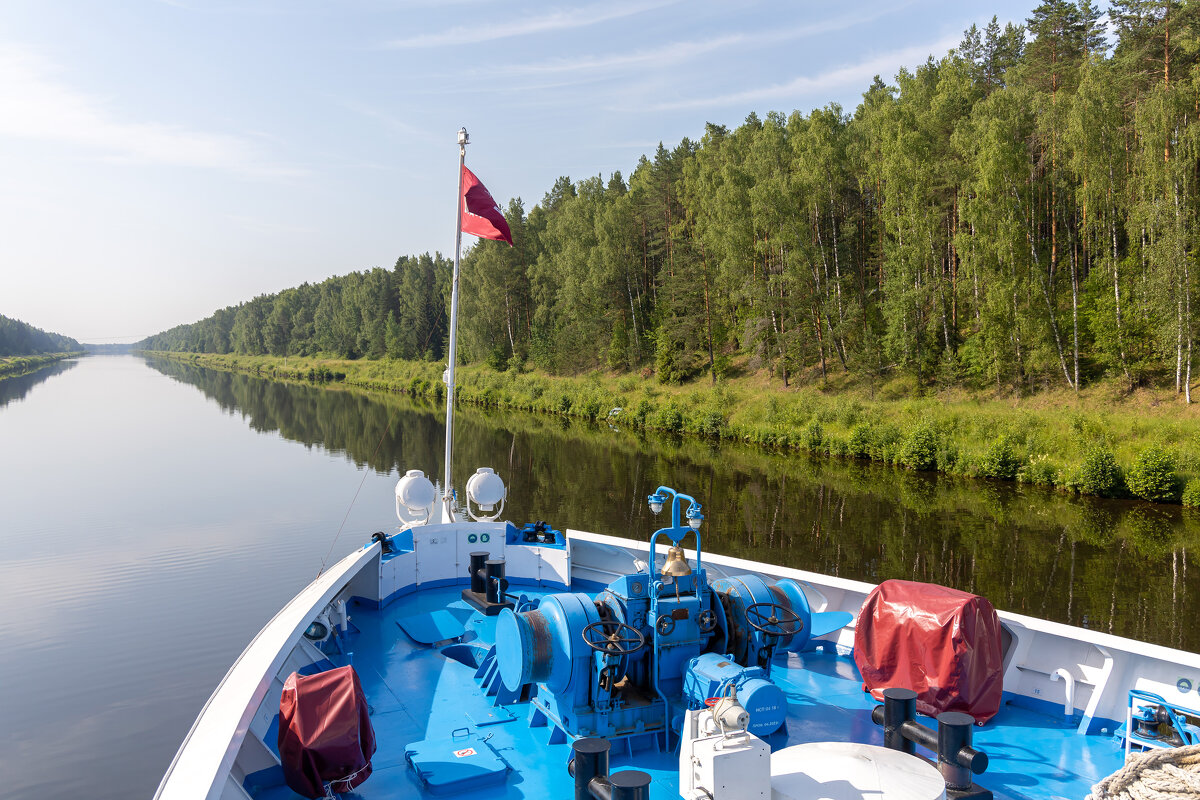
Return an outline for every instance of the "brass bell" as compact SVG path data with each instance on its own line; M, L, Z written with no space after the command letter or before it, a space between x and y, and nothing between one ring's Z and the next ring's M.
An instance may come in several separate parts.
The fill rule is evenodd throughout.
M692 574L692 570L684 555L684 551L681 547L675 546L669 549L666 561L660 573L664 576L680 577Z

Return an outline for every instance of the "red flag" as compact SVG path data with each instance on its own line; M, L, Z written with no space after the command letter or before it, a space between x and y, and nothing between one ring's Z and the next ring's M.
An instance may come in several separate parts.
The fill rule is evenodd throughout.
M462 201L462 231L482 238L507 241L512 247L512 236L507 222L498 206L486 188L472 172L464 165L462 169L463 196Z

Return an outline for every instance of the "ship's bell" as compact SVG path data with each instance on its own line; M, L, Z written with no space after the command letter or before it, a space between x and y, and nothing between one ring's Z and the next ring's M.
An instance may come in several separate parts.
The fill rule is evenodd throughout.
M692 570L684 555L684 551L681 547L675 546L668 551L667 559L660 573L664 576L680 577L692 574Z

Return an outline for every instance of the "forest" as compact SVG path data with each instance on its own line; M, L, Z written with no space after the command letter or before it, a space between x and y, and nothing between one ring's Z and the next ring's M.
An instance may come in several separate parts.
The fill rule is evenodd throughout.
M46 332L21 321L0 315L0 357L36 355L58 353L79 352L84 349L77 340L58 334Z
M959 46L885 82L877 76L852 114L834 103L810 112L751 114L735 129L709 123L700 136L642 157L629 174L558 180L532 209L515 197L505 208L515 245L481 240L462 259L461 358L497 368L577 374L600 369L654 375L664 383L719 379L736 367L763 371L779 384L818 383L836 373L873 383L903 376L923 388L949 386L1023 394L1046 388L1078 389L1096 381L1173 388L1183 402L1191 403L1200 181L1200 3L1175 0L1114 0L1104 13L1089 1L1047 0L1022 25L991 23L967 29ZM262 296L142 341L145 350L439 360L445 358L451 261L442 255L401 256L391 270L373 269Z

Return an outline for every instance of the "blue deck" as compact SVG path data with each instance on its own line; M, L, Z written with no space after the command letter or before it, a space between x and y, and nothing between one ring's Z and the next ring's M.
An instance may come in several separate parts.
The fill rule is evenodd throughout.
M573 782L566 770L570 744L547 745L550 730L527 725L528 704L513 705L514 720L492 724L493 704L474 678L475 669L442 654L442 648L418 644L402 632L397 621L415 614L445 609L466 623L465 643L490 647L496 622L475 612L460 599L460 587L444 587L407 596L378 611L358 602L351 608L352 623L359 631L352 642L353 662L368 698L378 746L372 774L353 795L364 799L439 796L461 798L559 798L572 796ZM987 752L992 765L977 781L1001 798L1083 798L1095 783L1121 766L1123 752L1110 736L1081 736L1060 719L1006 703L989 724L975 729L975 746ZM767 738L773 749L813 741L852 741L882 744L881 729L870 721L870 711L876 703L865 692L852 658L828 651L779 657L771 677L789 697L787 731ZM458 750L479 746L482 739L514 768L503 785L446 795L429 795L404 760L405 746L416 741L445 738ZM632 757L613 750L612 770L633 766L653 775L652 798L678 798L678 755L641 752ZM278 785L253 791L255 797L272 800L299 797ZM448 761L454 752L447 746Z

